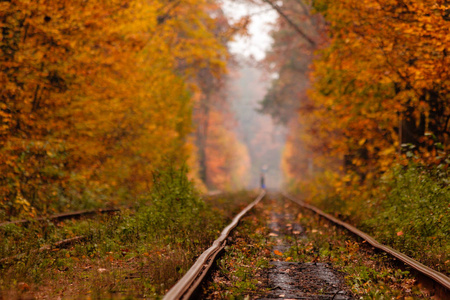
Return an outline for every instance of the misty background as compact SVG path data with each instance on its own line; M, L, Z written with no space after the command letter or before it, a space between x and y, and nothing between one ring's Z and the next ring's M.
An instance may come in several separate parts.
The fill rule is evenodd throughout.
M259 113L260 103L264 97L270 85L270 79L264 74L264 70L246 63L241 60L240 64L235 75L230 78L228 84L228 99L237 122L235 129L237 135L241 142L247 147L251 162L249 188L255 188L260 186L260 182L261 174L264 172L266 186L272 189L280 189L282 184L281 157L285 141L286 131L285 127L274 124L270 116Z
M250 179L247 188L255 188L260 186L260 179L264 172L266 187L273 189L280 189L283 182L283 175L281 169L281 159L287 131L285 127L275 124L270 116L257 112L261 107L261 102L270 87L274 74L268 74L267 68L262 67L261 61L265 58L266 52L270 51L273 40L270 33L279 15L267 5L263 3L257 5L246 2L223 0L222 7L224 12L231 20L237 20L244 16L249 16L251 21L248 28L248 35L236 37L234 41L229 43L230 52L234 54L238 63L233 69L233 73L227 83L228 100L236 120L235 132L241 142L247 147L251 162Z

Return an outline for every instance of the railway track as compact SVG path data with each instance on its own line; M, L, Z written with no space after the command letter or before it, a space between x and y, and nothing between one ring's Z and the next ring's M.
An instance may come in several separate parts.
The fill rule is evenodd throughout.
M435 291L436 295L444 299L450 299L450 278L443 274L428 267L400 252L388 246L381 244L372 237L353 226L334 217L313 206L295 198L287 194L283 194L284 197L294 202L302 207L312 211L336 225L346 229L353 234L363 239L373 247L388 254L411 268L416 274L416 276L420 282L429 288Z
M137 228L144 225L142 218L146 218L151 215L144 209L135 212L126 210L121 216L99 220L101 224L97 226L97 221L83 221L88 217L108 212L112 213L123 210L118 209L79 211L30 220L19 220L0 224L0 241L4 232L5 239L1 249L0 264L0 298L9 297L7 293L22 293L26 297L32 297L43 290L53 292L55 285L52 278L46 282L35 283L26 269L34 268L56 274L59 280L74 280L75 275L79 280L75 284L84 289L84 279L86 275L96 279L106 277L118 269L125 274L120 281L123 288L121 292L133 294L148 290L147 285L143 289L129 290L129 284L134 287L136 279L148 277L144 283L160 280L155 278L150 271L140 269L137 265L137 261L148 263L150 268L154 267L154 260L158 260L165 264L185 270L189 269L193 254L185 255L178 241L170 241L172 248L164 248L163 242L159 245L158 236L153 243L153 236L148 240L143 241L146 237L147 231L138 236ZM224 219L229 218L232 211L236 212L236 208L240 206L242 202L247 203L249 198L245 196L239 196L235 203L218 203L218 211L225 210L219 217ZM202 249L206 249L219 226L204 226L205 234L198 233L200 242L194 243L204 243ZM173 282L170 278L178 278L179 271L174 270L167 281L168 287L161 287L161 291L146 292L158 295L162 295ZM82 222L75 221L59 224L60 220L83 218ZM188 244L190 251L197 252L201 246ZM9 274L18 274L17 270L25 272L18 275L19 280ZM212 212L207 211L205 220L213 216ZM220 219L212 224L226 224ZM155 276L160 276L158 267ZM86 292L77 289L78 294ZM49 221L57 223L54 227ZM180 235L179 240L186 237ZM111 293L106 289L105 294ZM110 236L116 234L121 237ZM106 247L104 240L108 240ZM19 287L16 282L22 283ZM144 285L138 282L139 287ZM109 277L104 280L109 281ZM129 224L128 219L132 220Z
M122 209L118 208L104 208L102 209L82 210L71 212L57 214L47 217L40 217L32 219L27 219L17 220L5 222L0 223L0 227L11 225L26 225L35 222L43 222L48 220L54 222L72 219L80 218L86 216L93 216L99 214L111 213L118 212Z
M433 290L440 299L450 299L450 278L425 266L413 259L387 246L381 244L365 233L347 223L341 221L315 207L297 199L287 194L283 194L284 198L289 200L293 203L318 215L332 223L341 227L364 240L373 247L388 254L407 266L412 270L414 270L416 278L429 289ZM216 259L223 250L230 234L244 216L256 206L265 197L266 193L263 189L256 199L237 215L233 220L221 233L218 239L214 241L213 245L204 252L184 276L164 297L165 300L176 299L191 299L194 297L207 276ZM108 208L110 209L92 210L87 210L55 215L47 218L40 218L32 220L22 220L0 223L0 227L10 224L22 225L26 225L32 222L42 222L48 220L56 222L69 219L73 219L100 214L117 212L121 210L117 208ZM0 265L13 262L21 258L30 253L49 251L56 248L62 248L82 242L86 237L81 236L59 241L39 248L28 253L16 255L4 258L0 260Z
M78 219L85 217L91 217L103 214L109 214L119 212L123 209L120 208L105 208L101 209L83 210L76 211L57 214L46 217L40 217L32 219L27 219L17 220L5 222L0 223L0 228L5 226L12 225L28 226L29 224L36 223L40 223L48 221L55 222L60 222L65 220ZM64 248L68 247L85 240L87 238L84 236L76 236L71 238L60 240L51 244L45 245L39 248L31 250L26 253L21 253L6 257L0 259L0 266L11 263L15 261L19 260L32 253L38 253L47 251L51 251L53 249Z
M360 237L372 246L377 249L396 259L413 270L418 281L427 286L427 288L433 290L438 299L450 299L450 278L443 274L436 271L393 249L378 242L370 236L347 223L339 220L315 207L284 193L283 197L295 203L305 209L307 209L324 218L330 222L347 230L353 234ZM182 299L193 299L193 296L200 286L213 265L215 260L224 247L228 236L237 225L242 217L260 202L266 196L263 190L260 195L235 218L222 232L219 238L215 241L213 245L200 256L192 267L185 275L164 297L165 300Z
M244 215L246 214L263 199L266 194L267 193L263 190L254 201L241 211L221 233L218 239L215 240L212 246L205 251L197 260L191 268L164 297L165 300L176 299L190 299L200 286L203 280L212 266L217 255L222 251L226 244L226 240L232 231L238 224Z

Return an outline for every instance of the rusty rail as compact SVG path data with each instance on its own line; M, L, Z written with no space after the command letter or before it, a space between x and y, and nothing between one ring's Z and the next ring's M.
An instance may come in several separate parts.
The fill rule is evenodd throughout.
M69 219L73 219L100 214L107 213L111 213L121 211L121 208L107 208L105 209L82 210L73 212L63 213L58 214L47 217L41 217L28 220L18 220L0 223L0 227L12 224L17 225L27 225L34 222L42 222L48 220L55 222ZM26 253L17 254L12 256L0 259L0 266L9 263L19 260L31 253L39 253L51 250L57 248L63 248L86 239L86 237L82 236L78 236L76 237L62 240L50 245L45 245L38 249L32 250Z
M231 232L238 224L242 217L252 209L266 194L265 190L262 190L258 197L235 217L232 221L221 233L218 239L214 241L212 246L202 253L195 263L181 279L169 291L162 300L185 299L190 299L190 298L200 285L203 279L206 275L211 267L216 257L225 246L227 238Z
M32 250L26 253L23 253L1 259L0 260L0 266L4 265L5 264L19 260L25 257L30 254L35 253L40 253L54 249L63 248L65 248L79 242L83 241L87 238L83 236L77 236L72 238L62 240L50 245L45 245L38 249Z
M310 210L332 222L340 226L345 228L354 234L360 237L375 248L376 248L389 254L405 264L421 275L431 280L435 283L434 288L439 295L444 299L449 299L450 295L450 278L445 275L430 268L413 259L402 253L401 253L390 247L382 244L377 241L372 237L353 226L334 217L313 206L295 198L283 192L284 197L292 201L305 208Z
M0 223L0 227L13 224L17 225L21 224L25 225L34 222L41 222L46 220L55 221L60 221L68 219L80 218L80 217L98 214L117 212L121 210L120 208L107 208L103 209L83 210L72 212L56 214L48 217L41 217L28 220L27 219L11 221Z

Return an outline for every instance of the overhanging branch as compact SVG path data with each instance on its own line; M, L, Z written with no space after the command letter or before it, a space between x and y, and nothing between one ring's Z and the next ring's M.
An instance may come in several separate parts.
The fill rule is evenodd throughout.
M306 34L304 32L300 27L296 24L282 11L280 7L270 0L263 0L264 2L268 4L275 10L276 10L279 14L294 30L314 48L315 48L316 44L315 41Z

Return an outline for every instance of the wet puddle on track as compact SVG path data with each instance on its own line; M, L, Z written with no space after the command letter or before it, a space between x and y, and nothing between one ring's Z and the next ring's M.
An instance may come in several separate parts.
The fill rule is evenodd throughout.
M345 288L343 281L343 276L328 263L302 262L273 261L269 264L273 266L268 270L266 276L270 292L257 299L332 299L336 300L353 299ZM291 246L286 238L288 236L292 236L296 239L306 239L305 231L300 224L295 222L295 217L290 213L285 211L279 212L271 212L271 219L268 225L271 231L269 235L275 243L272 249L273 254L286 252Z

